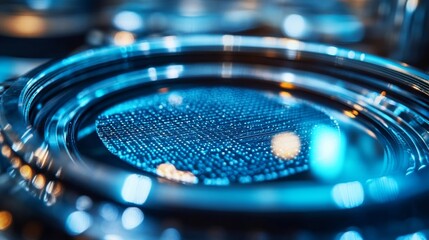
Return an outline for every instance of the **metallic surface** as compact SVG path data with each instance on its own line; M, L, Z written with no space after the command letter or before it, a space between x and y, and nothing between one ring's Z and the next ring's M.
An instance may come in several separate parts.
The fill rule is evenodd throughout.
M179 232L190 238L193 229L200 229L196 236L202 237L213 234L207 228L218 226L240 232L239 236L253 236L253 229L266 229L273 236L284 236L284 227L292 221L303 228L311 222L311 232L318 232L316 221L323 230L321 236L336 237L365 236L376 238L381 236L396 237L425 234L425 218L413 213L412 209L419 206L419 200L428 190L426 185L421 183L427 181L426 165L428 160L428 75L415 69L364 53L328 46L304 43L288 39L230 36L169 37L139 42L133 45L89 50L62 60L47 64L23 76L2 95L0 115L3 175L4 179L23 187L17 192L5 190L12 198L33 203L45 219L56 219L69 235L98 239L119 236L126 239L155 238ZM305 110L320 117L311 120L323 120L325 126L312 129L311 148L306 159L309 164L308 171L271 181L226 186L207 186L203 184L179 184L181 174L173 171L188 171L171 162L158 164L156 172L124 163L130 155L115 156L107 149L116 143L100 139L97 127L115 113L119 113L119 120L130 116L121 106L133 111L145 109L138 100L147 97L163 99L171 94L200 91L208 86L226 90L233 88L259 102L264 97L256 97L267 91L274 97L296 107L303 101L306 105ZM280 148L276 156L295 156L290 146L306 146L307 138L300 138L298 145L293 134L276 135L275 140L291 139L294 144L278 144L274 141L270 142L272 149ZM388 212L398 217L415 218L421 225L411 224L400 231L391 227L395 220L379 221L382 212ZM175 224L164 224L163 212L178 213L174 219L185 224L182 233ZM242 101L226 100L219 109L238 108ZM222 90L202 101L198 97L197 103L219 102L216 97ZM250 218L234 222L234 216L257 214ZM8 225L9 214L3 213L4 226ZM101 229L106 223L120 226ZM329 126L335 121L339 124L333 131ZM370 232L371 226L375 226L380 232ZM265 122L266 130L274 126ZM286 236L297 236L295 231ZM291 114L284 117L289 119L295 115ZM257 113L264 113L265 107ZM305 119L298 124L305 124Z

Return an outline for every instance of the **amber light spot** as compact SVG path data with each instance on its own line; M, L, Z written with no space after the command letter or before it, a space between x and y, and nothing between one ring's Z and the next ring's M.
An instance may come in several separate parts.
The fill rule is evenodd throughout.
M5 230L12 224L12 216L9 212L5 211L0 211L0 231Z
M135 38L133 34L129 32L124 31L120 31L115 34L113 40L115 45L122 46L124 46L129 45L135 42Z
M42 18L38 16L28 15L24 15L20 16L13 16L9 18L4 22L3 26L9 31L16 35L24 37L34 37L44 33L47 29L47 25L45 20Z
M284 98L291 98L292 96L292 94L288 92L284 91L281 91L280 94L281 97Z
M41 174L37 174L33 179L33 184L37 189L41 189L45 187L46 183L46 181L45 177Z
M188 171L183 171L175 169L177 168L172 164L168 163L164 163L157 166L157 174L162 177L164 177L170 180L182 182L187 183L192 183L194 184L198 182L198 180L196 176L192 173Z
M33 172L30 166L26 165L24 165L20 167L19 171L22 177L27 180L31 179L33 175Z
M350 118L356 118L356 115L352 112L354 111L349 111L345 110L344 112L343 110L344 115Z
M277 134L272 138L271 145L272 151L274 155L280 158L285 160L289 160L294 158L299 154L301 147L301 143L300 139L295 133L291 132L286 132L278 134Z
M287 82L282 82L281 84L280 82L280 87L284 89L293 89L295 87L294 84Z

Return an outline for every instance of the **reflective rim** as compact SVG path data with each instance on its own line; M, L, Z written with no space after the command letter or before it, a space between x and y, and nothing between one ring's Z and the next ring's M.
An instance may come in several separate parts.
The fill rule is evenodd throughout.
M129 46L105 48L86 51L57 62L47 64L23 76L3 95L0 116L2 153L18 177L27 181L31 186L38 182L37 178L43 177L46 183L39 189L54 199L70 189L97 194L120 203L156 208L174 207L205 210L257 212L295 212L319 210L332 210L342 208L350 208L377 203L368 196L358 205L349 204L355 200L341 193L339 199L333 196L335 191L346 192L358 189L362 197L370 194L368 181L347 182L334 185L330 184L309 184L301 182L291 182L253 187L230 187L222 189L222 195L216 187L194 186L178 187L159 183L152 177L124 169L118 169L90 159L85 159L85 165L70 161L70 157L64 152L48 151L48 146L37 133L38 126L31 126L35 98L43 91L69 74L87 70L92 67L114 62L127 65L128 60L136 57L151 59L155 57L167 59L172 56L184 56L200 51L223 54L231 56L237 53L255 53L268 59L273 58L285 61L300 62L310 59L354 73L358 72L385 80L384 84L374 81L374 85L392 86L389 90L399 101L378 109L384 113L392 115L399 120L407 123L400 126L410 132L410 139L419 138L419 145L414 148L423 150L415 155L414 166L419 173L401 177L384 176L369 181L382 181L394 179L398 194L393 200L407 198L427 190L427 186L413 187L427 178L424 168L428 159L425 153L429 139L428 129L429 81L427 75L407 66L363 53L329 46L304 43L287 39L247 37L225 35L215 36L168 37L140 42ZM302 192L314 192L317 197L303 201ZM405 104L409 109L396 114ZM142 189L136 195L134 189ZM266 199L267 194L273 197ZM340 207L338 201L344 203Z

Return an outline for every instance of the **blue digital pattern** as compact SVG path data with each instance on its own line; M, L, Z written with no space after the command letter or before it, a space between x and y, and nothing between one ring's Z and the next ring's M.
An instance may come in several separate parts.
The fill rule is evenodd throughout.
M192 89L172 90L149 95L114 106L100 115L96 122L96 130L103 143L111 153L139 169L156 174L158 165L166 163L174 165L178 170L192 172L202 184L217 185L257 182L275 179L307 170L311 130L317 125L336 126L336 122L323 112L303 103L297 102L293 97L283 98L278 94L257 90L232 87L197 87ZM285 132L294 134L300 138L299 154L290 159L283 159L273 154L271 143L274 136Z

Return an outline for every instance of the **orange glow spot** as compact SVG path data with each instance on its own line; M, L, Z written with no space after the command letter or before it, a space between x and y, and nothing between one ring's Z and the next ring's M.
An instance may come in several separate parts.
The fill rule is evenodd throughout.
M291 98L292 96L292 94L288 92L284 91L282 91L281 93L280 91L280 96L283 98Z
M198 180L194 174L188 171L185 171L177 170L175 166L169 163L164 163L157 166L157 173L159 176L167 178L167 179L182 182L188 183L192 183L194 184L198 182Z
M11 225L13 220L12 221L12 216L9 212L5 211L0 211L0 231L5 230Z
M124 31L119 31L121 32L117 32L114 36L114 44L119 46L123 46L128 45L134 43L135 39L134 35L132 33Z
M22 177L27 180L31 179L33 175L33 172L30 166L26 165L24 165L20 167L19 171Z
M300 139L295 133L291 132L287 132L283 133L277 134L272 138L271 143L272 153L276 156L280 158L285 160L289 160L294 158L299 154L301 147L301 143Z
M352 110L352 113L356 116L360 113L356 110Z
M59 196L62 192L62 187L60 183L52 181L51 181L47 184L46 188L46 192L50 194L55 196Z
M4 138L2 134L0 134L0 144L4 143Z
M33 179L32 184L33 182L33 184L37 189L41 189L45 187L46 181L45 177L41 174L37 174Z
M21 165L21 161L18 157L14 157L10 159L10 162L13 168L15 168L15 169L20 167Z
M386 91L383 91L379 94L382 96L386 96Z
M345 110L343 111L344 115L345 115L350 118L354 118L357 116L354 114L352 113L354 112Z
M158 91L158 92L163 93L165 93L169 91L169 88L165 87L164 88L160 88Z
M358 111L363 111L364 108L361 106L357 104L354 104L353 107Z
M280 82L280 87L286 89L291 89L295 88L294 84L287 82L282 82L281 84Z
M47 29L47 25L44 19L38 16L24 15L20 16L15 16L4 19L5 21L3 25L8 31L18 36L27 37L36 37L44 33Z
M1 150L2 155L7 158L10 158L12 154L12 153L11 149L7 146L3 146Z

